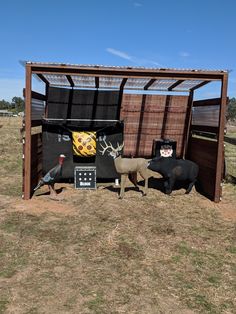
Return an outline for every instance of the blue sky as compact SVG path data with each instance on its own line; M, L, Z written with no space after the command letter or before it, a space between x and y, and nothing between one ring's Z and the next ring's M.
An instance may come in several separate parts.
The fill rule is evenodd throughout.
M10 100L15 96L22 96L25 76L24 69L18 60L87 64L180 68L213 69L211 70L223 69L230 70L228 92L229 97L236 97L236 45L235 36L236 26L235 22L236 0L109 0L10 0L1 2L0 37L1 48L0 53L0 99ZM209 98L218 96L218 87L214 86L202 89L202 95Z

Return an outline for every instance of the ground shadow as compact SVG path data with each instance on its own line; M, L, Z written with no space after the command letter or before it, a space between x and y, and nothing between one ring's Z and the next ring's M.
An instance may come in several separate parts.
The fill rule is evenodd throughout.
M225 136L224 139L224 141L230 144L236 145L236 138L232 138Z
M236 185L236 177L229 174L228 173L225 177L225 181L228 183L230 183Z
M117 186L117 187L113 185L111 185L104 188L110 191L115 193L119 193L120 190L120 186ZM138 190L140 189L134 186L130 186L132 187L125 187L125 192L132 191L134 191L142 193L142 190Z
M55 190L57 194L61 194L64 190L65 192L66 187L61 187L57 189L55 189ZM36 197L41 196L45 196L50 195L49 189L48 191L40 193L40 194L35 195Z
M158 178L152 177L150 178L149 179L149 188L152 188L158 190L163 193L165 193L164 182L165 181L164 178ZM188 188L189 182L185 181L177 181L174 186L173 189L173 191L184 189L186 190ZM142 186L144 185L144 181L142 181L138 183Z
M164 180L165 179L161 178L150 177L148 183L148 187L159 191L165 194L164 181ZM184 189L186 190L188 186L188 182L184 181L179 181L175 183L173 190L174 191ZM120 189L120 187L118 186L110 185L104 188L108 189L110 191L117 193L119 193ZM134 186L128 186L130 187L125 187L125 192L130 191L136 191L143 192ZM140 187L144 187L145 182L143 180L138 182L138 186Z

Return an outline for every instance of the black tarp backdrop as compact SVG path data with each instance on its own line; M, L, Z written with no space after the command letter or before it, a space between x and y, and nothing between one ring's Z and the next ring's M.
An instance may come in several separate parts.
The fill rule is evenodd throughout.
M57 162L59 154L65 154L66 158L63 166L62 179L74 179L74 166L96 166L97 179L114 179L119 177L114 166L114 160L109 156L107 152L103 155L100 151L102 149L101 145L104 145L104 140L116 147L117 143L121 144L123 141L123 124L121 121L113 122L111 120L119 120L119 91L79 90L65 89L50 87L48 101L48 120L43 122L43 173L45 173L53 167ZM96 156L92 157L79 157L73 155L72 146L72 131L96 131L97 143ZM78 119L77 121L71 121L67 119ZM86 119L89 121L80 121L79 119ZM62 120L52 120L54 119L64 119ZM102 121L93 121L95 120L104 120Z
M49 87L48 94L48 118L56 119L90 119L92 125L92 120L98 119L105 120L119 120L120 110L119 101L120 95L120 91L114 91L82 90L59 88L53 87Z
M63 167L62 176L63 179L74 179L74 166L96 166L96 170L97 178L104 179L112 179L119 178L114 166L114 160L106 151L104 155L100 152L102 149L101 145L104 145L104 140L116 147L117 143L121 144L123 141L123 122L118 122L106 127L100 127L91 131L96 131L97 141L96 156L92 157L79 157L73 155L72 146L72 130L82 130L76 127L65 125L52 124L49 122L43 122L43 172L44 174L54 166L57 162L60 154L64 154L66 157ZM81 129L85 131L85 128Z

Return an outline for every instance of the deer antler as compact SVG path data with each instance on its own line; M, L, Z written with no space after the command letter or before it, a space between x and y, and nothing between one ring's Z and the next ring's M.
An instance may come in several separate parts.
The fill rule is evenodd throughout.
M110 144L109 146L105 140L103 140L103 141L105 145L105 147L101 144L100 144L103 150L100 150L100 151L102 154L103 156L104 154L105 153L107 149L111 149L113 152L115 150L111 143Z
M117 146L116 150L119 151L121 151L122 150L124 146L124 142L120 145L117 141Z
M124 143L123 143L120 145L117 141L117 148L114 148L112 144L111 143L110 141L109 144L110 144L109 146L105 140L102 141L104 142L105 146L102 146L102 144L100 144L103 150L100 150L100 151L104 156L105 151L109 149L113 150L111 151L115 153L116 153L120 151L121 151L124 146Z

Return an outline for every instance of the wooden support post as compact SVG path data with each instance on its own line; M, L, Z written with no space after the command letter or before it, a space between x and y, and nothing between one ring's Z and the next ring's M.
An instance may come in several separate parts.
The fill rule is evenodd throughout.
M224 158L223 154L224 150L224 134L226 115L227 95L228 73L225 73L222 78L221 85L221 100L219 118L219 122L218 126L219 128L218 139L217 137L218 143L217 151L216 170L215 192L214 202L218 202L221 200L222 190L221 181L222 183L222 172L224 165Z
M185 123L184 134L183 143L182 148L183 146L182 153L182 157L186 157L186 155L188 148L189 136L190 128L192 120L192 111L193 103L194 91L192 90L190 90L188 101L188 105L186 115Z
M124 87L127 81L127 78L123 78L123 79L120 85L119 95L118 104L118 108L117 115L116 119L119 120L120 120L120 116L122 105L123 93Z
M46 119L48 116L48 96L49 84L45 84L45 93L46 99L45 108L44 115Z
M25 141L23 161L24 165L24 169L23 188L23 198L26 200L30 199L31 195L31 85L32 75L31 71L31 67L30 65L26 65L26 79L25 100Z

